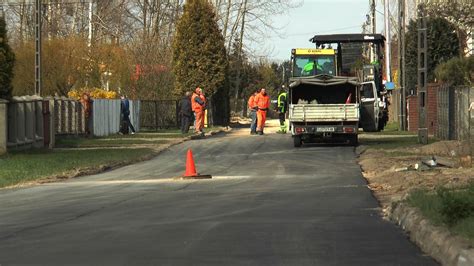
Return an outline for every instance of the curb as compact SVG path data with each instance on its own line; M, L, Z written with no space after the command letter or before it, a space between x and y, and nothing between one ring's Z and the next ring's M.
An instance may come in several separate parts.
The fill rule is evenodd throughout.
M433 224L422 216L418 209L408 206L404 203L399 202L392 208L388 208L388 215L389 219L399 225L402 229L406 231L411 241L415 243L425 252L443 265L452 266L470 266L474 265L474 248L464 239L453 235L448 229L433 225Z

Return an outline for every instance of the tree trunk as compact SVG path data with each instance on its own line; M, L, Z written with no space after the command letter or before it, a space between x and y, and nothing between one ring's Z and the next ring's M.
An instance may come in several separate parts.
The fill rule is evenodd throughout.
M240 92L241 74L242 57L243 41L245 25L245 17L247 10L246 11L247 5L247 1L249 0L245 0L244 3L243 11L242 16L241 30L240 35L240 39L238 55L238 59L239 63L237 67L237 73L235 91L236 89L235 100L235 113L237 113L238 109L238 105Z

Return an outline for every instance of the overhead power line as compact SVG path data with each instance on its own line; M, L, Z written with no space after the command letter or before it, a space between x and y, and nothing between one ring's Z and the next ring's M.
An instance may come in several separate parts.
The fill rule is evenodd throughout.
M21 3L15 2L17 3L7 2L9 1L0 3L1 4L1 8L7 7L18 6L33 6L36 4L33 2L27 2ZM52 2L44 3L43 1L42 5L46 5L59 4L63 5L80 4L86 4L86 2L84 1L70 1L66 2Z
M303 33L285 34L284 36L290 37L293 36L300 36L307 35L324 33L328 33L341 30L351 29L355 28L359 28L362 26L358 25L356 26L352 26L341 28L330 29L322 31L314 31ZM278 36L273 36L276 37L280 37Z

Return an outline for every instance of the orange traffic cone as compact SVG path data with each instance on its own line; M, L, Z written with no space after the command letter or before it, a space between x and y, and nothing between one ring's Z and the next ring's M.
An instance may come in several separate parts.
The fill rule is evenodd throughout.
M191 177L198 176L193 158L192 150L190 149L188 149L187 153L186 166L186 170L184 176L185 177Z

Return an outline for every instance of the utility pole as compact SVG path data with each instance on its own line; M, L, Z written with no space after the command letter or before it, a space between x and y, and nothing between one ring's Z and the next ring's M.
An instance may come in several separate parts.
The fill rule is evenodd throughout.
M41 30L42 20L42 0L35 0L35 94L39 96L41 95L42 80L41 76L42 68L41 64L42 46Z
M424 6L420 6L418 16L419 20L418 29L418 61L418 72L418 83L417 93L418 97L418 139L419 143L424 144L428 144L427 114L427 69L428 71L427 60L428 55L427 52L427 33L426 14Z
M247 4L248 0L244 0L243 4L242 19L240 33L240 41L238 49L238 58L239 62L237 68L236 86L235 87L236 91L235 98L235 112L237 113L238 109L239 99L240 86L241 80L240 74L241 75L242 62L243 42L244 33L245 25L245 18L247 11ZM243 114L246 114L246 108L243 108ZM243 101L245 107L245 100L244 102Z
M91 47L92 43L92 23L93 9L92 11L93 5L93 0L89 0L88 19L89 17L88 24L88 47Z
M0 8L0 15L3 19L5 17L4 8L4 3L5 5L4 0L2 0L2 2Z
M370 10L371 28L371 32L372 34L376 34L376 11L375 6L376 8L375 0L370 0ZM371 63L377 60L376 56L375 55L375 47L372 43L371 45L370 56L370 61Z
M390 25L390 17L389 2L388 0L384 0L384 16L386 41L385 56L385 60L386 78L386 82L391 82L391 57L390 59L391 53L391 46Z
M400 130L405 131L407 130L406 115L406 96L405 73L405 17L406 19L405 6L406 8L405 1L407 0L398 0L398 45L398 55L399 59L398 68L398 83L399 83L401 99L400 104L400 113L399 126Z

